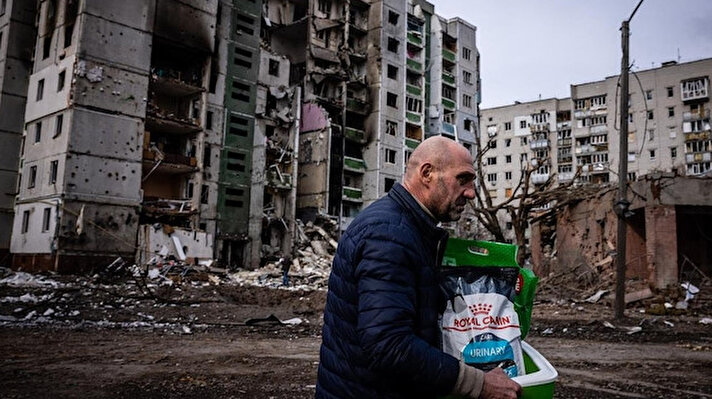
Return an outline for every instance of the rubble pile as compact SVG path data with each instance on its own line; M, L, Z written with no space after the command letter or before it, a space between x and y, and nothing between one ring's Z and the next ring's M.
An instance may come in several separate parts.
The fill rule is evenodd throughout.
M297 231L295 255L293 259L282 258L268 262L263 266L254 270L242 270L229 274L228 280L242 284L271 287L281 287L298 290L310 290L326 288L334 253L338 245L335 239L338 229L337 222L325 216L319 216L315 221L304 224L301 220L297 220Z

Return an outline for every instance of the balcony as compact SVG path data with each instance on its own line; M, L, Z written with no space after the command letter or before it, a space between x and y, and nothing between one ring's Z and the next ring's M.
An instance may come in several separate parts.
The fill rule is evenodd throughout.
M456 128L454 124L443 122L441 126L441 133L444 134L454 137L456 136Z
M703 99L708 98L708 93L709 81L705 76L701 78L694 79L681 82L681 98L683 102Z
M406 61L406 65L408 69L419 73L422 73L423 69L423 64L411 58L407 58Z
M536 139L538 140L534 140L530 141L530 148L533 150L540 149L549 148L549 140L547 139Z
M572 162L572 158L573 159L571 154L566 154L562 155L558 155L557 160L558 163L561 164L567 164Z
M571 127L571 122L567 121L565 122L557 122L557 130L568 129L572 128Z
M441 101L444 108L450 110L455 111L456 107L456 105L455 101L443 97Z
M699 152L697 153L689 153L685 154L685 157L686 163L710 162L712 162L712 153L708 152Z
M710 140L711 136L710 131L700 131L702 132L697 132L685 133L685 141Z
M419 145L421 141L416 139L406 137L405 139L405 143L406 147L411 148L409 149L414 149Z
M189 216L197 213L197 210L193 210L191 199L169 199L149 198L145 198L141 205L142 205L142 213L147 215L156 217L161 216Z
M607 130L607 125L603 124L599 125L591 126L590 129L590 133L592 134L603 133L607 133L608 129Z
M710 112L709 108L702 108L700 109L699 109L695 112L684 112L683 115L683 121L687 122L700 120L703 119L707 118L710 116Z
M558 142L558 146L563 147L571 146L572 143L572 139L570 138L565 138L563 139L559 139Z
M586 145L577 146L575 149L575 153L578 154L589 154L595 151L595 149L589 144L584 144Z
M161 153L155 152L150 150L144 149L143 154L144 173L153 170L153 173L178 174L187 174L197 171L197 160L193 157L184 156L179 154Z
M292 176L289 174L281 173L276 170L272 169L267 172L266 176L266 180L267 186L272 188L284 190L288 190L292 188Z
M443 82L451 86L455 87L455 76L449 73L443 73L442 76Z
M574 175L574 173L572 172L562 172L558 174L558 180L563 182L564 181L569 181L573 179Z
M532 133L547 132L550 130L548 122L541 122L537 123L534 123L530 124L530 129Z
M574 113L574 118L577 119L583 119L592 115L592 113L590 110L586 109L587 110L575 110Z
M362 100L354 98L348 98L346 104L346 110L364 115L368 113L368 103Z
M421 124L422 122L422 115L410 111L406 111L406 117L407 121L416 124Z
M531 176L531 183L536 185L545 183L549 178L549 173L533 173Z
M408 42L416 46L421 47L423 46L423 40L421 32L409 31L407 33L407 38Z
M364 160L362 159L346 156L344 156L344 170L357 173L364 173L366 169L366 165Z
M455 63L456 59L456 53L448 49L444 48L442 50L442 56L444 60L451 61L449 62Z
M350 202L359 203L363 203L362 196L362 190L358 188L345 186L344 185L343 190L342 200Z
M344 135L347 140L361 144L365 144L366 140L365 131L363 130L350 127L346 127L344 131Z
M407 93L415 96L420 97L422 96L422 88L419 87L414 85L408 84L406 84L406 91Z

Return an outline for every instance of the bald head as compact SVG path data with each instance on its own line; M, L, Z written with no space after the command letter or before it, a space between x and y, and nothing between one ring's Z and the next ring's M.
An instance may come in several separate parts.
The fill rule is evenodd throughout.
M475 172L472 158L468 150L461 145L450 139L440 136L434 136L423 141L412 154L407 165L403 185L420 202L440 221L449 221L458 220L467 200L474 198L474 182Z

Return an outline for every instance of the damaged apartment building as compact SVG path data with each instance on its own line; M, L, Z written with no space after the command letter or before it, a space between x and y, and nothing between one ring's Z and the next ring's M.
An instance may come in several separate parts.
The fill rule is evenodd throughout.
M657 68L639 71L631 78L630 93L628 152L625 159L632 188L629 193L633 214L628 220L628 258L635 261L629 267L636 276L645 278L659 288L676 280L676 273L684 260L694 263L710 274L708 245L709 236L709 196L712 155L710 121L710 80L712 76L712 58L683 63L666 62ZM494 204L508 200L520 181L523 168L534 168L530 182L535 186L543 184L551 178L558 184L572 184L576 187L606 186L618 181L619 148L618 75L599 81L571 85L571 98L541 100L481 110L482 148L489 147L483 159L486 180L483 188L489 190ZM615 239L615 217L611 212L614 197L609 195L569 207L558 219L553 228L537 225L532 234L532 254L534 263L543 263L541 251L558 254L560 260L572 265L584 258L591 265L608 259ZM513 234L509 220L503 218L502 223L512 239ZM583 214L597 215L587 222Z
M19 167L8 167L7 192L17 193L4 214L14 216L10 245L15 268L67 271L100 267L120 256L142 263L175 259L190 262L217 260L226 267L256 267L267 259L292 258L298 217L307 222L319 216L333 218L344 229L359 211L385 193L401 178L410 153L426 136L445 135L474 150L479 100L479 55L475 43L475 27L458 18L447 20L435 15L433 5L424 1L306 0L166 0L111 2L76 0L37 0L25 15L28 29L18 29L32 54L23 54L27 68L24 89L18 81L12 89L27 98L23 120L3 129L16 138ZM21 2L2 0L12 10Z

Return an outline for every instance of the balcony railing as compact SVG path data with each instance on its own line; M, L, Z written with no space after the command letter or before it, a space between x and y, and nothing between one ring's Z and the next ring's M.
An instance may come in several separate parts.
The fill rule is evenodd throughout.
M292 175L283 173L279 173L274 170L269 170L266 175L266 182L269 187L280 189L292 189Z
M532 133L541 132L547 132L550 130L549 123L547 122L542 122L538 123L534 123L530 124L530 130Z
M406 58L406 64L407 68L416 72L421 72L423 71L423 67L422 63L410 58Z
M346 201L354 202L358 202L358 203L362 202L362 190L358 188L345 186L343 188L343 192L342 199Z
M450 110L455 110L456 108L456 104L454 101L443 97L442 100L443 107Z
M410 122L414 123L415 124L420 124L422 121L422 115L410 111L406 111L406 119Z
M451 74L447 73L443 73L442 76L443 82L452 86L455 86L455 77Z
M447 60L453 63L456 61L456 56L455 52L445 48L443 48L442 51L442 55L443 59Z
M363 130L358 129L349 127L345 127L344 134L345 138L354 142L362 144L366 143L365 131Z
M418 32L408 31L407 36L408 42L417 46L422 47L423 43L422 35Z
M690 121L695 121L707 118L710 116L710 112L709 108L702 108L695 112L684 112L683 115L683 121L687 122Z
M535 149L539 149L548 148L549 146L549 140L547 139L537 139L539 140L534 140L530 141L530 148L534 150Z
M549 177L549 173L533 173L531 176L531 180L532 184L541 184L545 183L548 179Z
M572 142L572 139L570 138L567 138L563 139L559 139L558 142L558 146L571 146Z
M700 78L683 82L681 82L681 97L682 101L689 101L694 100L703 99L708 97L708 90L709 82L707 78Z
M354 172L363 173L366 169L366 165L364 160L354 157L344 156L344 169Z
M408 84L406 84L406 92L409 94L411 94L419 97L422 96L422 90L421 88L414 85Z
M709 140L711 137L710 131L702 131L698 132L695 132L685 133L685 141L707 140Z
M597 125L593 126L590 127L590 133L594 134L597 133L604 133L608 131L607 126L608 125L602 124L601 125Z
M708 152L700 152L696 153L689 153L685 154L686 163L708 162L712 162L712 153Z
M442 128L441 132L450 135L454 137L456 134L456 128L454 124L443 122L441 126L442 126Z
M359 99L353 98L349 98L348 97L346 106L347 110L358 113L364 114L368 112L368 103Z
M416 139L408 138L406 136L405 141L405 145L409 148L414 149L419 145L421 141Z
M572 172L561 172L559 173L558 174L558 180L561 181L569 181L573 179L574 175L574 173Z

